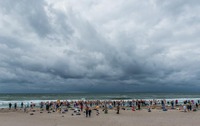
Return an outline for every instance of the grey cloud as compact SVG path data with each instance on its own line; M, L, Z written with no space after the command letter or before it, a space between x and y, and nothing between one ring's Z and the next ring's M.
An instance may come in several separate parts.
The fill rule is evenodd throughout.
M51 32L51 28L49 26L48 18L44 9L45 5L45 2L42 0L34 0L26 1L22 0L11 1L13 0L9 0L7 1L1 1L1 7L4 13L5 14L13 16L15 20L16 20L22 23L22 26L34 29L36 33L40 36L43 36Z
M187 91L186 88L190 91L200 88L198 85L200 72L199 69L199 39L199 22L200 18L197 13L199 1L150 1L146 2L136 1L90 1L77 3L71 0L65 1L35 1L0 1L0 19L0 35L0 75L0 92L23 92L24 90L32 92L40 92L95 91L167 91ZM110 5L110 8L105 8L105 5ZM13 89L8 88L12 85Z

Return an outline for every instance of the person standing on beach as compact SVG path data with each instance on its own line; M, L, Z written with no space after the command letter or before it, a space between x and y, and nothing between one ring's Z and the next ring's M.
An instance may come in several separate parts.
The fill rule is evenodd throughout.
M23 108L23 102L21 102L21 108Z
M198 110L198 103L196 103L196 107Z
M80 108L82 112L83 110L83 102L80 102Z
M43 109L44 103L42 101L40 104L40 109Z
M88 117L89 113L89 107L87 105L85 110L86 114L86 117Z
M109 113L108 112L107 104L105 104L104 111L105 114Z
M189 103L187 103L187 110L189 113L190 108L189 110Z
M192 111L192 103L190 101L189 106L189 110Z
M88 113L89 117L91 117L91 113L92 111L89 107Z
M120 106L118 104L117 109L117 113L115 114L119 114Z
M175 100L175 106L178 106L178 100Z
M116 106L116 101L114 101L113 103L114 109Z
M17 103L15 103L14 106L15 109L17 109Z
M29 108L29 102L27 102L27 106L25 107Z
M172 99L171 104L171 109L174 109L174 101Z
M138 110L142 109L140 107L140 102L138 102L137 106L138 104Z
M49 106L50 108L49 103L47 103L46 106L46 111L50 112L49 111Z
M184 112L187 112L187 109L185 103L183 107Z
M24 108L24 112L27 112L27 108L25 104Z
M9 103L9 111L11 109L12 105L13 104Z

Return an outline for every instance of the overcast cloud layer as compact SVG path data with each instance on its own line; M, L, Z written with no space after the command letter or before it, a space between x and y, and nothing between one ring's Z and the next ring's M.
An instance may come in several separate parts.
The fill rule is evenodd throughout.
M200 86L200 0L150 0L146 1L136 0L48 0L0 0L0 93L5 92L65 92L120 91L200 91Z

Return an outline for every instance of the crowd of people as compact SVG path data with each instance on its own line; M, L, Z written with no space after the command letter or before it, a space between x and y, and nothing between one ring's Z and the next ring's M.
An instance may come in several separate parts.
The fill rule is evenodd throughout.
M64 113L68 111L69 109L74 110L74 111L77 115L81 115L79 113L84 111L86 117L90 117L91 115L92 110L96 110L96 115L99 115L99 109L102 109L106 115L107 114L109 109L113 109L116 110L116 114L117 114L121 113L118 111L123 110L131 110L133 111L140 110L143 108L147 108L148 112L151 112L151 109L161 108L163 111L167 111L169 109L181 109L185 111L186 112L193 111L197 111L200 103L200 100L196 101L192 100L185 100L182 104L181 102L180 104L178 100L165 101L167 100L126 100L128 101L122 100L103 100L105 101L99 100L91 100L85 101L87 100L81 101L83 100L77 101L72 101L64 100L66 101L56 100L58 101L42 102L38 103L40 104L32 103L33 102L24 104L22 101L19 108L24 109L24 112L26 112L28 108L32 109L36 107L41 109L39 110L46 110L48 113L53 112L57 112ZM9 109L13 108L16 109L18 108L17 103L14 103L14 105L12 108L12 103L9 103Z

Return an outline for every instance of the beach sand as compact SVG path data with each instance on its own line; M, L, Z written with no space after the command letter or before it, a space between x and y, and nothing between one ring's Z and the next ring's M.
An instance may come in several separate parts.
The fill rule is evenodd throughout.
M198 126L200 123L200 111L194 112L183 112L179 110L171 110L165 111L153 109L152 112L147 112L147 110L145 109L138 111L124 110L120 110L120 114L116 114L116 110L109 110L107 115L101 110L100 109L100 113L97 117L95 109L92 112L92 116L87 118L85 116L83 112L81 112L81 115L76 115L72 116L73 111L72 110L62 114L56 112L48 113L44 110L42 114L38 109L34 112L31 111L27 113L25 113L21 110L15 111L16 110L1 109L0 112L0 126L135 126L189 126ZM30 113L34 113L34 115L30 115Z

